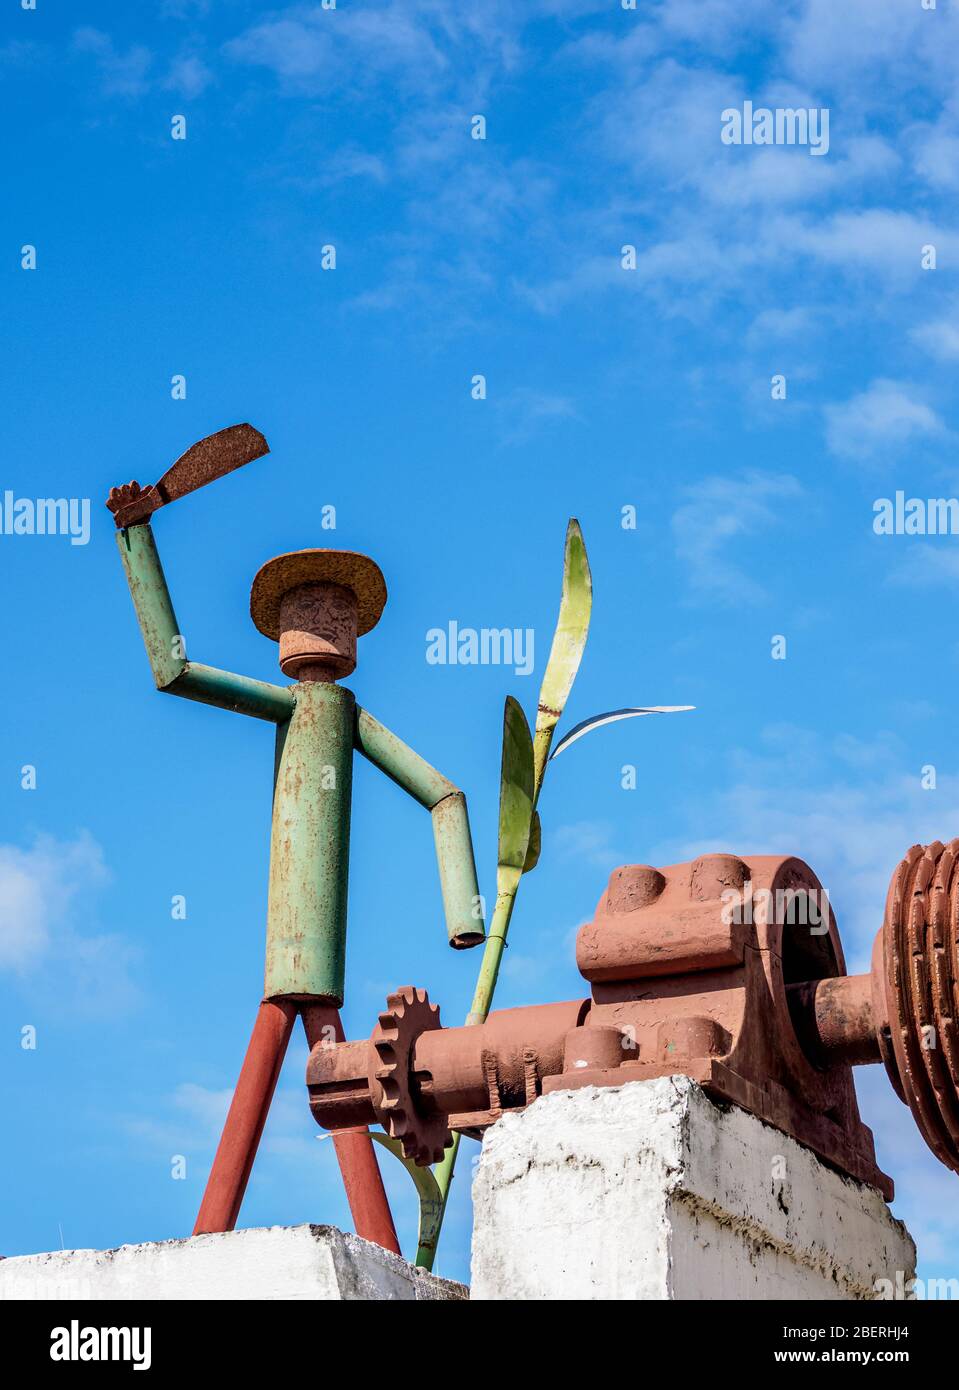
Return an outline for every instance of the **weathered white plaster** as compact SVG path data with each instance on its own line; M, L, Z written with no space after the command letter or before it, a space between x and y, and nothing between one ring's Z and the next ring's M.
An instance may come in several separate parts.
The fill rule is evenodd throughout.
M678 1075L614 1087L549 1093L523 1112L505 1115L487 1132L473 1187L474 1212L471 1299L738 1299L873 1299L877 1278L914 1277L916 1248L904 1226L891 1215L880 1193L838 1174L801 1145L736 1107L714 1105L695 1082Z
M465 1286L424 1273L379 1246L329 1226L303 1225L290 1227L253 1228L180 1240L122 1246L112 1250L73 1250L0 1259L0 1299L169 1300L314 1300L322 1301L413 1300L445 1301L467 1298Z

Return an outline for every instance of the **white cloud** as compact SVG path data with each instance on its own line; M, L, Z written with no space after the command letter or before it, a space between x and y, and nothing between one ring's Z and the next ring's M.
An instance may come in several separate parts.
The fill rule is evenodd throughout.
M916 326L910 333L910 338L937 360L948 362L959 360L959 319L943 318Z
M91 921L93 895L109 877L100 846L85 832L68 842L40 835L29 849L0 844L0 970L11 972L31 998L68 1007L82 1014L97 1015L107 1008L113 1012L131 1007L138 993L129 973L137 953L121 936L78 930L77 920Z
M862 87L876 100L888 99L890 89L914 74L920 65L924 42L937 40L918 1L914 5L897 0L844 0L839 6L832 0L807 0L795 6L785 29L783 60L791 73L825 91L836 87L858 91Z
M506 445L524 444L544 426L557 422L582 420L572 399L561 394L526 388L516 388L501 399L497 399L496 406L497 417L504 427L502 441Z
M784 341L802 337L815 325L815 313L807 306L797 306L790 309L770 309L760 312L753 321L748 331L750 346L767 346L770 341Z
M173 62L163 83L165 89L172 90L187 98L191 98L201 95L213 80L213 74L203 61L197 55L183 55Z
M905 212L882 208L839 212L820 222L795 222L784 228L795 240L798 247L824 263L849 272L880 274L892 280L915 281L921 273L921 251L926 244L934 244L941 252L955 246L955 233L951 230Z
M946 427L934 410L918 398L915 389L910 385L879 377L864 390L845 402L826 406L826 439L830 450L840 458L862 462L885 456L923 439L942 437Z
M554 831L548 833L547 839L550 855L554 854L563 859L577 860L603 868L610 871L622 862L620 852L614 845L614 828L605 822L582 821L556 827Z
M959 186L959 134L952 123L921 127L913 135L915 169L918 175L934 187L952 190Z
M899 566L890 576L892 583L917 587L929 587L944 584L954 588L959 578L959 553L953 548L954 540L951 545L947 542L940 546L930 542L922 543L912 546Z
M78 52L91 55L95 58L105 94L133 97L141 95L149 88L148 74L153 60L150 50L136 43L125 50L118 49L109 35L92 27L86 26L77 30L74 35L74 46Z
M677 560L695 594L722 602L754 602L764 597L763 588L743 569L743 537L760 535L766 546L770 531L791 515L802 490L797 480L789 475L749 473L737 478L712 477L684 490L684 500L674 514L671 523Z
M123 1123L129 1132L168 1152L187 1152L212 1149L218 1140L233 1097L233 1086L216 1089L185 1081L170 1094L157 1096L148 1116L127 1117Z
M268 68L292 91L320 91L335 82L341 94L345 85L359 90L383 75L391 75L404 88L431 82L447 70L451 60L445 49L456 36L451 31L459 26L432 25L436 13L415 5L392 3L373 9L329 11L318 5L298 5L258 22L224 45L224 53L235 62Z
M0 967L20 972L30 971L51 952L56 932L61 929L76 896L90 892L107 877L100 846L88 835L84 834L71 842L62 842L47 836L38 837L31 849L24 850L12 845L0 845Z
M203 1167L215 1151L235 1092L232 1084L218 1089L193 1082L182 1082L170 1092L155 1097L148 1114L129 1113L119 1118L121 1128L142 1146L165 1157L178 1153ZM259 1182L270 1173L275 1177L282 1171L291 1176L290 1160L300 1166L302 1179L317 1176L321 1161L315 1141L325 1133L318 1130L309 1112L305 1090L291 1079L305 1069L305 1055L290 1049L283 1074L287 1079L275 1091L254 1171ZM331 1170L328 1178L336 1185L337 1175ZM284 1165L281 1171L273 1166L277 1159Z
M324 30L308 19L290 18L277 18L258 23L225 45L225 53L235 61L270 68L278 77L294 82L332 76L334 72L334 39L329 29Z

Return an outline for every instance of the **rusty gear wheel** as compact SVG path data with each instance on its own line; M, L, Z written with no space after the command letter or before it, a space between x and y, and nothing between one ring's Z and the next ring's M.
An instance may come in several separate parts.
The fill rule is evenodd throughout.
M908 1104L929 1147L946 1166L959 1173L959 889L959 838L945 846L937 841L927 846L913 845L895 871L890 884L882 933L881 1004L880 1046L893 1086ZM874 980L881 965L877 957Z
M439 1161L451 1137L444 1114L430 1113L424 1106L413 1070L413 1057L416 1041L423 1032L441 1028L439 1007L430 1003L426 991L406 985L387 996L387 1009L380 1014L378 1023L371 1036L372 1047L369 1080L371 1096L378 1120L388 1134L401 1142L404 1156L422 1167Z

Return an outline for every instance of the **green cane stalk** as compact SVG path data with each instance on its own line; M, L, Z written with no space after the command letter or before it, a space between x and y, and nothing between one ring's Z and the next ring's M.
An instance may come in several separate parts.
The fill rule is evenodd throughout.
M563 583L559 615L538 701L535 736L531 737L524 713L513 697L506 698L502 755L496 903L466 1026L483 1024L490 1012L520 878L538 864L541 840L540 818L536 809L554 733L578 671L588 634L592 602L592 582L585 545L578 521L571 518L566 532ZM416 1264L431 1270L456 1163L460 1138L457 1132L433 1174L443 1202L433 1243L428 1247L421 1244Z
M444 1212L444 1198L432 1170L426 1166L420 1166L404 1156L401 1140L393 1138L381 1131L371 1130L370 1137L397 1158L407 1170L416 1188L419 1204L418 1246L416 1264L431 1268Z

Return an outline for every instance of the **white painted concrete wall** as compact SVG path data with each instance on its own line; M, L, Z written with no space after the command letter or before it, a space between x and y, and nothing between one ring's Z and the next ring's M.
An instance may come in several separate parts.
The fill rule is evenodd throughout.
M905 1227L892 1217L880 1194L836 1173L801 1145L737 1108L714 1106L694 1081L678 1076L612 1087L552 1093L522 1112L505 1116L487 1133L473 1186L474 1218L471 1299L691 1299L873 1299L876 1278L914 1277L915 1247Z
M413 1300L449 1301L468 1297L465 1286L428 1275L381 1247L329 1226L302 1225L293 1227L254 1228L171 1241L124 1246L108 1251L76 1250L0 1259L0 1299L39 1300L312 1300L316 1301Z

